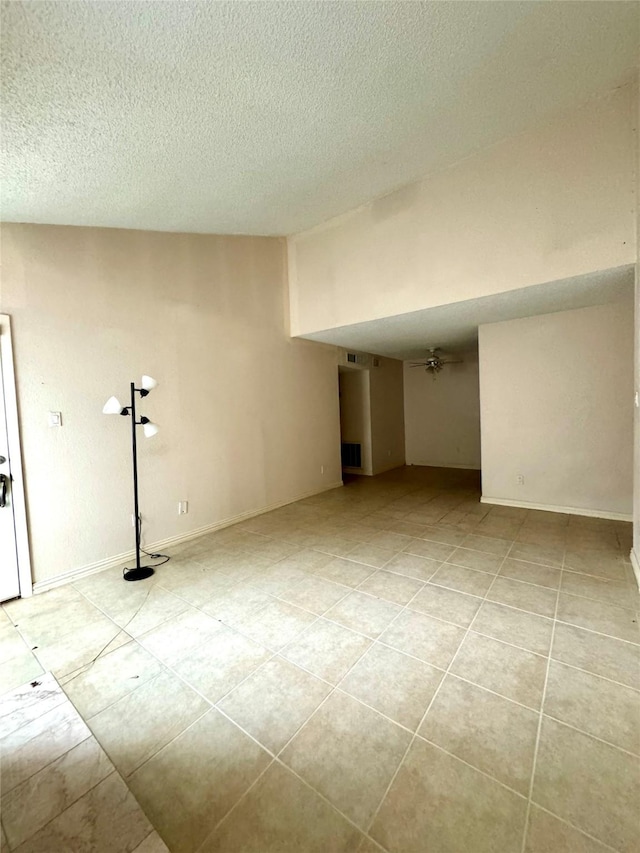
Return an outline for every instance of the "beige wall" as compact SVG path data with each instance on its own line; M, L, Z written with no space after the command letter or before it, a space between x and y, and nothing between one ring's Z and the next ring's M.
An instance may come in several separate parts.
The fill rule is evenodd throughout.
M480 469L480 414L478 353L475 349L455 354L463 359L463 363L446 366L435 379L423 369L410 366L411 362L404 362L404 402L407 464Z
M158 436L140 443L140 491L145 541L156 542L322 489L340 481L339 424L335 348L288 338L283 240L264 238L223 237L66 227L9 225L3 226L1 310L12 316L33 562L37 582L128 551L133 547L129 420L101 415L102 404L112 393L125 400L129 382L146 372L158 379L160 386L144 402L141 411L161 426ZM47 411L62 411L63 427L48 428ZM177 501L189 500L189 514L177 516Z
M292 334L303 334L552 281L635 262L634 179L635 88L626 86L532 132L504 141L452 167L289 240Z
M483 497L624 516L632 514L633 390L633 304L629 301L481 326L479 332ZM524 475L524 485L516 485L517 474Z
M637 130L640 119L640 90L636 102L636 132L635 137L636 153L636 230L637 228L635 279L635 331L634 342L635 364L634 447L634 497L633 520L633 546L634 570L640 587L640 205L638 201L640 197L640 135Z
M371 423L372 445L372 461L373 475L405 464L405 442L403 392L403 366L400 360L378 357L379 366L370 368Z

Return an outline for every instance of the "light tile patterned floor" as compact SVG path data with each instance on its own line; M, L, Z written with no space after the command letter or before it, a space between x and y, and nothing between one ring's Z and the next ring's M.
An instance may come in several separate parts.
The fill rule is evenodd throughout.
M633 853L640 848L640 670L639 598L629 562L630 524L482 505L475 472L406 467L375 478L355 478L345 486L185 544L147 582L125 584L117 568L33 598L6 604L0 617L0 737L3 846L21 853L156 853L168 849L177 853L381 853Z

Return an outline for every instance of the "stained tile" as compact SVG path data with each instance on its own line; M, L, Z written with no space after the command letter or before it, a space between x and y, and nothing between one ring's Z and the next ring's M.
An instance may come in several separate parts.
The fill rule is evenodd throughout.
M529 821L525 848L524 853L610 853L611 849L590 838L578 830L561 821L547 812L532 804L529 816Z
M419 538L413 540L403 548L404 552L410 554L427 558L441 562L447 559L455 550L454 546Z
M281 655L321 678L335 684L339 681L368 648L372 640L325 619L320 619L295 640L281 651Z
M66 697L55 678L49 672L32 681L21 685L10 692L3 695L0 704L0 739L34 720L67 701Z
M135 642L132 641L97 659L92 665L69 677L62 680L64 691L84 718L89 718L120 699L163 671L162 664Z
M439 561L421 557L406 553L399 553L385 566L385 570L403 575L421 581L428 581L442 563Z
M280 596L282 600L308 611L318 615L322 614L350 592L350 588L341 585L324 579L320 577L309 576Z
M378 637L401 611L401 607L392 603L358 591L354 591L327 612L325 617L342 625L342 626L374 638Z
M640 693L629 688L552 660L549 669L544 707L545 713L624 749L640 754Z
M408 654L412 655L441 668L446 668L453 658L466 632L461 628L417 612L407 610L401 613L380 638L382 642Z
M634 644L597 634L564 623L556 623L551 656L555 659L616 681L636 689L640 688L640 647Z
M495 538L474 534L469 534L461 544L465 548L483 552L504 557L509 551L512 544L511 540L505 539Z
M524 795L528 795L539 719L538 713L452 676L448 675L441 686L419 730L419 734Z
M565 548L517 541L513 545L509 553L510 558L534 563L559 569L563 567L564 549Z
M387 531L383 531L372 536L370 540L369 539L370 544L397 552L402 550L410 541L411 537Z
M171 673L161 673L90 719L89 725L98 740L120 772L126 777L210 708L207 702ZM130 721L124 726L123 721Z
M553 624L552 620L492 602L485 602L481 607L472 626L473 631L529 650L544 655L548 655L551 643Z
M339 685L341 689L395 721L412 730L416 729L442 678L442 672L423 662L381 645L375 643L348 673Z
M462 532L455 531L450 528L438 526L426 526L420 538L422 538L441 543L453 546L457 546L461 544L468 535Z
M606 603L636 610L640 609L640 598L637 593L631 594L626 581L609 580L566 570L562 577L561 586L562 592L573 594L601 601Z
M445 562L436 572L431 579L430 583L439 585L462 592L483 597L493 581L493 576L483 572L465 568Z
M282 601L274 601L260 610L238 627L241 632L255 641L276 652L293 639L317 619L316 615Z
M173 669L194 688L211 702L217 702L259 666L271 657L272 653L259 644L240 634L225 627L218 632L209 640L174 664Z
M26 649L18 655L9 659L0 665L0 696L19 687L27 682L35 679L43 673L43 668L33 653Z
M614 637L636 643L640 643L640 631L637 612L598 601L562 593L559 598L557 618L561 621Z
M640 841L640 828L637 818L637 805L640 800L640 778L636 758L576 730L548 718L543 717L532 799L538 804L603 842L625 853L634 853Z
M326 565L320 566L314 569L315 574L327 580L335 582L352 588L356 587L369 576L376 571L373 567L340 558L336 558Z
M409 743L411 735L390 721L353 699L336 691L326 701L296 736L282 754L282 760L363 829L371 818Z
M237 807L228 815L200 849L200 853L219 853L223 851L241 851L245 853L333 853L349 853L355 849L360 835L350 823L290 771L275 761Z
M479 685L536 710L540 707L548 659L538 655L471 632L465 639L451 667L451 671Z
M496 574L504 560L502 556L464 548L457 548L452 555L448 558L447 563L451 563L456 565L492 574Z
M418 738L413 743L384 801L369 833L388 850L404 853L461 853L466 850L475 853L520 853L526 810L526 799L522 797L432 745Z
M133 850L150 834L152 827L125 784L117 773L112 773L39 831L19 848L19 853L51 853L56 850L71 853L119 853Z
M193 853L205 840L216 825L268 765L271 757L264 750L216 710L212 709L166 746L136 771L129 780L132 791L173 853Z
M560 570L553 568L507 557L500 569L499 574L503 576L528 583L537 585L555 590L559 587L561 574Z
M113 766L94 738L89 737L1 797L2 821L11 847L15 848L33 835L114 770Z
M358 590L400 605L405 605L413 598L416 592L423 588L424 584L420 581L390 572L378 571L367 579L359 586Z
M421 590L409 604L410 609L418 611L430 616L456 624L463 627L468 627L479 608L482 602L481 598L455 591L429 583Z
M291 663L281 659L273 659L262 666L223 699L218 707L242 728L276 755L329 693L331 689L329 685Z
M2 764L2 794L4 795L81 742L90 736L90 731L71 704L66 702L55 707L8 734L0 740L0 757Z
M556 590L533 585L506 577L498 576L487 594L489 600L508 605L540 615L550 617L554 616L558 594Z
M565 555L565 567L586 574L617 580L625 580L624 561L622 556L613 551L587 550L576 551L568 549Z
M395 554L397 550L381 547L368 542L357 546L349 552L348 559L368 565L377 568L384 566Z
M59 678L80 671L99 657L130 641L132 636L119 628L108 618L101 616L80 629L63 635L57 640L39 647L36 653L39 661L45 669L51 671Z

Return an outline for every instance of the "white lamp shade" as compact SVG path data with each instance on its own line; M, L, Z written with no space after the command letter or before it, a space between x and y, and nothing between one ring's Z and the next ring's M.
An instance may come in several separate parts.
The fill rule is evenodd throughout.
M151 422L148 422L143 425L143 430L145 437L151 437L157 434L160 428L155 424Z
M141 385L142 389L149 391L157 387L158 383L155 379L147 375L143 375L141 379Z
M122 406L118 399L114 396L111 396L107 401L104 406L102 410L104 414L120 414L122 411Z

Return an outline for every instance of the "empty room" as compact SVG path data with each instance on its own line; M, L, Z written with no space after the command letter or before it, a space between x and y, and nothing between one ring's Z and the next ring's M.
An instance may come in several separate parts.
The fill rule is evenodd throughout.
M0 849L18 853L636 853L640 848L640 291L639 234L640 4L623 0L473 0L3 0L0 14Z

